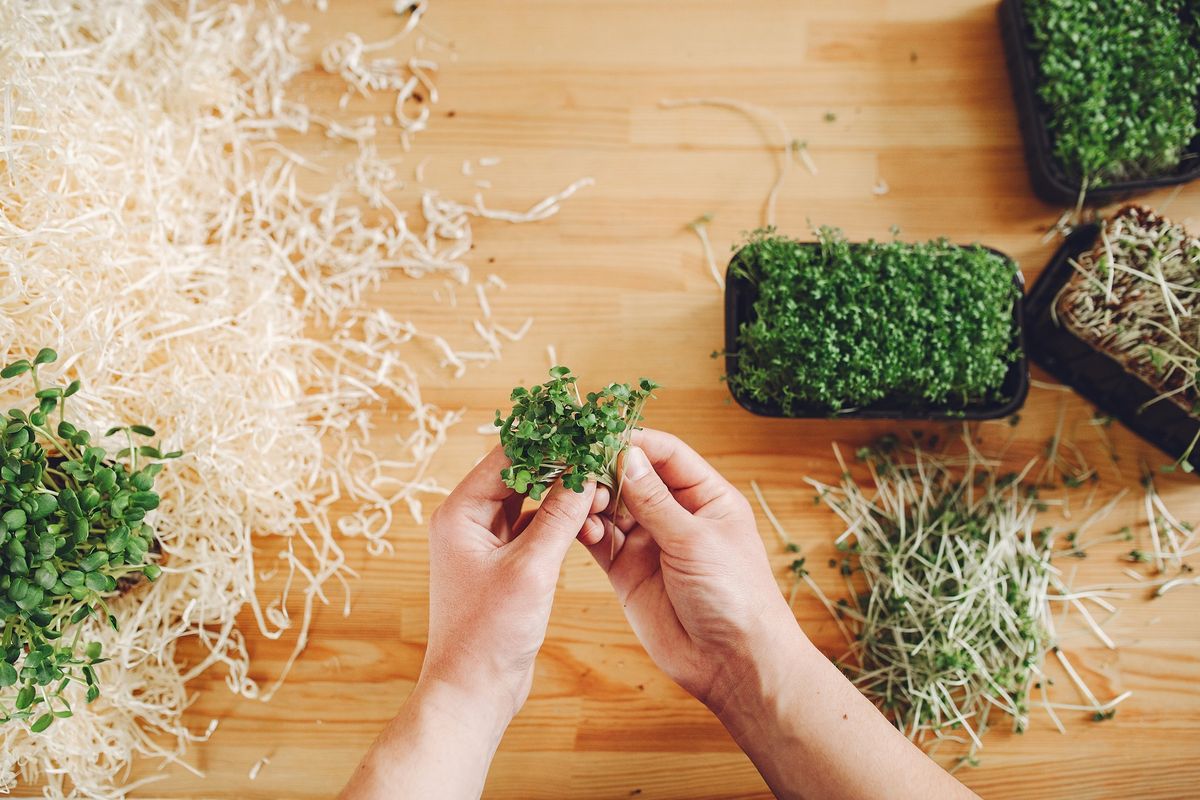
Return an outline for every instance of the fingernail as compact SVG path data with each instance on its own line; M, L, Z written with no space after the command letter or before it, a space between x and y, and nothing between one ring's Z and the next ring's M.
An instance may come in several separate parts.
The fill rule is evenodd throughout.
M627 449L624 459L624 473L627 478L636 480L647 474L650 470L651 466L644 452L638 447L632 446Z

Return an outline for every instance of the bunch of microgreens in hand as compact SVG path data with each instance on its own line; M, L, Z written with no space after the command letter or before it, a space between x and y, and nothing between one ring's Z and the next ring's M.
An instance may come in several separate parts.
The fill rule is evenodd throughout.
M1048 109L1048 127L1058 161L1071 177L1084 180L1085 184L1160 175L1175 169L1197 132L1197 105L1200 98L1200 13L1192 0L1106 0L1100 3L1077 0L1023 0L1039 70L1038 94Z
M144 459L177 458L178 452L162 454L154 446L134 446L132 435L153 436L155 431L140 425L112 428L106 435L124 433L130 444L111 459L104 448L92 445L90 434L66 420L67 399L79 391L78 380L65 387L41 388L37 368L58 358L52 350L42 349L33 360L18 360L0 371L3 379L31 373L37 404L30 412L12 408L0 421L0 723L36 717L29 728L36 733L46 729L55 719L73 715L64 691L72 681L87 686L85 697L89 704L99 696L96 666L104 662L99 642L81 643L84 621L93 616L117 628L117 622L105 600L142 577L153 581L162 570L147 558L154 548L154 531L145 521L146 514L158 506L160 497L151 489L162 464Z
M1200 422L1200 241L1182 227L1144 208L1129 205L1103 225L1096 245L1073 262L1075 273L1063 289L1052 310L1074 334L1112 356L1160 393L1152 402L1172 401ZM1178 463L1186 472L1194 469L1189 459L1196 444L1196 438Z
M582 493L585 481L592 480L618 490L617 457L628 445L631 436L642 416L643 407L659 384L644 378L635 386L615 383L581 398L570 368L555 365L550 371L551 381L530 388L518 387L511 392L512 409L506 418L497 410L495 420L505 452L512 464L501 472L506 485L537 500L556 479L561 477L566 487Z

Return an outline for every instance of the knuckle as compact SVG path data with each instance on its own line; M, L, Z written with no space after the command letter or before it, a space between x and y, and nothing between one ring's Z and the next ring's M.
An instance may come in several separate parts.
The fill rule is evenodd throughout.
M579 522L591 500L583 493L578 493L568 489L562 489L549 498L542 505L539 510L544 522L559 527L565 527Z
M569 500L559 499L552 499L541 506L539 513L543 522L557 527L569 524L573 516L573 510Z
M516 560L511 566L511 577L517 585L536 590L546 589L552 590L557 578L547 567L540 558L532 557L526 557Z
M654 481L648 486L643 496L643 504L646 509L652 511L665 509L673 499L667 487L662 482Z
M585 522L581 532L581 542L587 545L592 545L598 543L603 537L604 533L603 526L599 519L595 517L589 517Z
M750 502L744 495L739 492L735 492L732 496L733 510L736 515L753 519L754 515L754 509Z
M662 444L673 451L676 451L681 448L686 446L682 439L675 435L667 432L657 432L657 435L661 438Z

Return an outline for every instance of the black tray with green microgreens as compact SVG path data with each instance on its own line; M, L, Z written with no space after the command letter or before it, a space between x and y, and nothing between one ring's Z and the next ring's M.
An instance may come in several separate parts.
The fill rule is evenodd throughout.
M1036 195L1051 203L1074 205L1083 191L1086 202L1100 205L1165 186L1184 183L1200 176L1200 10L1183 0L1113 0L1099 4L1085 0L1003 0L998 9L1005 54L1021 129L1028 171Z
M1200 368L1200 241L1182 228L1144 208L1129 205L1103 224L1092 224L1076 229L1059 248L1026 299L1030 355L1034 361L1101 409L1168 454L1186 472L1200 468L1200 390L1196 387Z
M628 445L633 432L642 418L642 410L659 384L643 377L636 385L614 383L583 397L579 392L576 378L566 366L555 366L549 372L551 379L540 385L514 388L510 396L514 406L505 417L497 410L495 420L504 450L512 464L501 472L505 485L537 501L556 479L561 477L565 486L581 493L586 480L594 480L619 492L618 456Z
M988 419L1009 416L1021 406L1029 389L1022 328L1022 277L1014 262L1002 253L979 245L961 246L940 240L923 243L882 242L848 243L837 229L821 228L816 242L799 242L766 229L754 232L732 259L727 274L725 343L726 381L735 400L747 410L762 416L803 418L836 417L876 419Z
M67 689L75 683L89 704L99 696L103 659L99 642L87 641L89 624L118 625L107 604L114 596L127 592L143 579L155 580L162 570L153 560L159 549L146 515L160 504L152 485L164 459L177 457L180 453L161 454L155 446L134 444L134 436L154 436L154 431L142 425L113 428L105 436L124 434L129 445L112 457L66 417L67 400L80 390L78 380L64 387L42 387L38 369L58 358L52 350L42 349L33 360L17 360L0 371L4 379L30 374L36 403L30 411L14 408L0 419L0 724L30 719L29 730L39 734L55 720L73 715Z

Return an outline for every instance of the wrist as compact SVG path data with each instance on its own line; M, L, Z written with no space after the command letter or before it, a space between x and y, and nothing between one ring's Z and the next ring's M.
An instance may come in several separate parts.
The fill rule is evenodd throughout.
M439 726L453 728L457 733L489 746L494 750L517 711L511 698L493 690L469 687L434 677L422 676L410 696L409 703L414 704L423 716L427 716Z
M788 608L773 608L764 613L737 651L724 658L722 669L714 681L708 696L701 699L735 737L746 720L764 721L763 717L804 667L810 651L817 652L798 625Z

